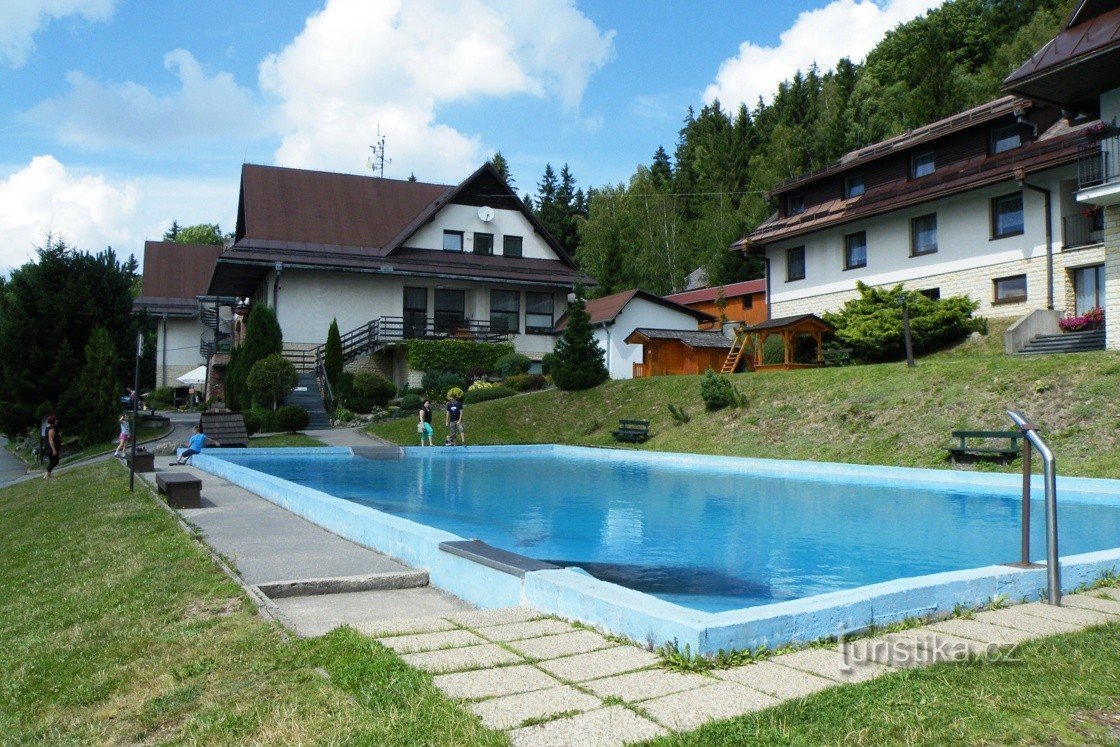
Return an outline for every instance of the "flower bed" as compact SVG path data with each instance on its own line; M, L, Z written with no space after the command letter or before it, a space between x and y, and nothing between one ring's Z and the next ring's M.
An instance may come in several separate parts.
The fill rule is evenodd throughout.
M1102 308L1097 307L1080 316L1070 317L1059 320L1059 325L1062 330L1068 332L1075 331L1079 331L1098 328L1104 324L1104 312Z

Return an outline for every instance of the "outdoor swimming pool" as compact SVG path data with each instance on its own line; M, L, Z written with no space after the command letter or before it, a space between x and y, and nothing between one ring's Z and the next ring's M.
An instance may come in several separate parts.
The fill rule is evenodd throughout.
M1020 486L1016 476L669 455L560 447L474 447L466 449L405 449L404 459L371 459L335 449L272 453L279 450L223 450L206 452L228 462L398 517L563 567L577 567L595 577L701 613L722 612L809 598L902 579L985 567L1017 560L1019 548ZM1120 482L1083 480L1067 482L1060 491L1060 546L1063 557L1120 547ZM1042 490L1032 502L1034 556L1044 556Z

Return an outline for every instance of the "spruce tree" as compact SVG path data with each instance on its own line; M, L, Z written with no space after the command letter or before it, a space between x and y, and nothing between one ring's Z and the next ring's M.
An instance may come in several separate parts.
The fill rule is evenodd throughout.
M568 306L568 323L556 346L550 372L554 382L558 388L569 391L591 388L607 380L609 376L604 363L604 352L594 340L582 288L577 286L576 299Z
M231 409L244 409L250 406L251 399L247 391L247 380L249 373L256 362L270 355L282 353L282 333L275 312L267 306L258 303L253 305L247 318L245 338L240 347L232 354L226 377L226 391L227 403Z
M501 178L512 190L515 186L516 182L511 173L507 159L503 156L501 152L497 151L491 158L489 162Z
M64 418L68 416L73 423L80 441L85 445L110 440L117 429L117 418L119 411L118 397L120 393L114 370L117 362L117 352L108 331L102 327L98 327L93 332L85 349L85 360L77 384L80 406L79 412L59 414Z
M344 369L342 345L337 319L332 319L328 332L324 352L324 365L326 376L332 387L337 387Z

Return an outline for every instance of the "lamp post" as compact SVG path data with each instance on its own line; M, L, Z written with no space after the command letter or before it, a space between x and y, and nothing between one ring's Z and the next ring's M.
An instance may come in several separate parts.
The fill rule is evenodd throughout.
M902 310L902 319L904 342L906 357L906 362L908 367L915 367L913 352L910 322L908 307L908 295L906 291L902 291L899 300Z
M129 488L130 492L134 492L136 449L138 437L138 408L140 396L139 391L139 368L143 350L143 332L138 330L134 374L134 385L132 395L132 407L131 442L130 470Z

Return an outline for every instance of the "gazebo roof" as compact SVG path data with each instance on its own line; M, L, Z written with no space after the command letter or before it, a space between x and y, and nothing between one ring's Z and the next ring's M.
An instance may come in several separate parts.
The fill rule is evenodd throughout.
M829 332L833 331L833 327L825 322L814 314L803 314L783 317L767 320L746 328L748 332L776 331L780 330L797 331L818 331Z

